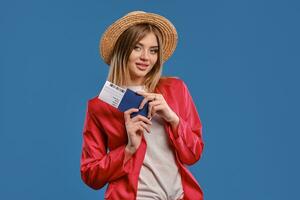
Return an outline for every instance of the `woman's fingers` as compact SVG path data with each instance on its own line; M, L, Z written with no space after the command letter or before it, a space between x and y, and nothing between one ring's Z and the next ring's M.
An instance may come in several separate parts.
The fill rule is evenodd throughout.
M141 91L137 91L136 93L145 97L142 101L139 107L139 109L142 109L147 102L149 101L153 101L158 98L156 96L159 94L152 93L148 93Z
M143 132L144 130L149 133L150 133L150 129L149 125L148 125L141 121L137 122L137 125L143 128Z
M154 99L154 97L148 96L149 97L145 97L142 101L139 107L139 109L143 109L143 108L148 101L153 101Z
M127 124L128 130L130 130L136 133L140 132L144 132L145 131L149 133L150 133L150 127L152 124L152 122L147 118L141 115L138 115L132 118L130 118L130 114L139 110L134 108L132 109L130 109L124 112L124 116Z
M147 118L141 115L138 115L134 117L131 119L134 123L135 122L142 121L150 125L153 123Z
M141 121L137 121L139 122L135 122L131 128L131 129L133 132L134 133L140 135L140 134L145 132L145 131L149 133L150 133L150 125L148 125Z
M164 108L163 105L159 104L157 105L156 105L152 108L151 113L151 117L153 117L156 113L158 111L163 109Z
M125 122L129 121L131 118L131 114L135 112L138 112L140 110L136 108L132 108L127 110L124 112L124 114Z
M154 111L154 107L155 107L161 104L161 101L153 101L149 103L148 110L148 116L146 117L151 118L154 116L154 115L156 111L155 109Z

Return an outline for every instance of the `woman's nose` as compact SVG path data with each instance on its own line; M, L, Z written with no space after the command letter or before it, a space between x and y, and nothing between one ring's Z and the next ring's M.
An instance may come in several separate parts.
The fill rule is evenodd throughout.
M144 59L148 60L149 58L149 52L147 50L143 50L141 54L141 59Z

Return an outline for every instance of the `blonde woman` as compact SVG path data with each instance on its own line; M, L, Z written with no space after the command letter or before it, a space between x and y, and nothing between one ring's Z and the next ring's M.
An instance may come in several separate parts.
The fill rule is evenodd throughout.
M100 43L100 54L109 67L108 81L125 88L130 88L144 97L139 108L131 108L123 113L96 97L92 98L88 102L83 132L83 141L81 163L81 176L84 182L93 189L99 189L108 184L105 194L105 199L120 200L144 200L148 199L171 200L185 199L190 200L203 200L203 193L198 183L185 165L192 165L200 159L204 144L202 138L202 125L192 98L186 85L181 79L161 76L163 64L173 53L177 44L177 31L171 22L161 15L139 11L134 11L124 16L109 26L102 36ZM148 103L148 116L137 115L133 118L131 114L144 107Z

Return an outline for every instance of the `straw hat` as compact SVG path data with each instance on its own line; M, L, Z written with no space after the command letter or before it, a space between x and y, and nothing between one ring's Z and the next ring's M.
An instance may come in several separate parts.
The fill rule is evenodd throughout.
M113 49L116 42L119 37L125 30L134 25L142 23L148 23L154 25L161 31L163 39L162 50L163 48L163 60L164 62L172 55L176 48L178 39L177 32L173 24L169 20L164 17L154 13L149 13L142 11L134 11L127 14L110 25L103 34L99 44L99 48L101 56L105 62L109 65L112 54Z

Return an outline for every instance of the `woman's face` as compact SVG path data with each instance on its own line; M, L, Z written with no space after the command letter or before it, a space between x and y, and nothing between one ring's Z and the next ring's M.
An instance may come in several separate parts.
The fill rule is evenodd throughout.
M128 63L127 63L130 75L130 85L139 85L143 84L144 79L148 72L150 72L153 67L155 64L158 58L158 43L156 37L154 33L148 33L144 38L139 41L132 51L129 57Z

